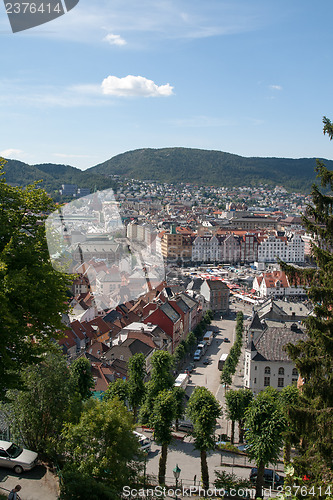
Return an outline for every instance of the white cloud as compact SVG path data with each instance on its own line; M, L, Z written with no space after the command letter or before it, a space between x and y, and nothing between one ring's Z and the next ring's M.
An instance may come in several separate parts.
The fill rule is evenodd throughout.
M132 96L149 97L168 96L172 95L173 87L169 84L158 86L153 81L141 76L126 75L128 76L121 78L114 76L109 76L103 80L101 85L103 94L117 96Z
M109 33L111 34L106 35L103 40L107 42L111 45L122 46L126 45L127 42L119 35L113 34Z
M70 40L79 40L86 43L95 43L103 39L101 33L121 33L125 39L130 32L131 40L135 40L131 47L150 47L153 39L155 43L160 40L193 39L228 35L252 31L266 24L267 14L261 5L257 7L242 1L241 5L234 5L227 1L215 0L186 2L185 0L143 0L145 2L114 0L110 6L110 0L83 0L66 15L61 16L50 23L36 28L30 32L29 36L45 36L49 38L60 38Z
M273 90L280 90L278 91L282 90L282 86L278 85L270 85L269 88Z
M22 150L18 149L9 148L0 152L0 156L2 157L9 158L15 158L24 156L24 152Z

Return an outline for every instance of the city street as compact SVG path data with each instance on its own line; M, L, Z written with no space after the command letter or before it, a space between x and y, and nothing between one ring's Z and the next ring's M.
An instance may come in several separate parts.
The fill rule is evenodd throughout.
M220 403L223 409L223 415L218 421L216 432L216 437L223 433L230 434L230 423L226 417L225 407L224 388L220 383L221 372L218 368L218 361L222 353L228 353L234 341L236 321L235 313L240 310L247 316L252 315L252 307L238 302L231 305L230 314L224 319L214 319L211 325L217 332L211 344L200 361L195 363L195 370L191 373L190 382L185 392L189 397L196 386L205 386L213 393ZM167 482L174 483L172 469L178 464L181 470L181 479L184 486L190 486L198 483L201 477L200 464L200 453L194 447L193 438L187 435L183 442L175 439L169 448L167 464ZM208 464L210 475L210 482L213 483L215 476L214 470L230 472L234 472L238 477L248 478L251 465L244 466L246 457L242 456L233 459L226 453L215 450L208 454ZM147 463L147 473L156 476L158 471L158 464L160 453L160 447L153 442L152 451L149 455ZM244 354L243 350L231 388L236 389L243 387L243 372ZM210 358L210 364L204 366L203 359ZM222 342L225 337L230 338L230 343ZM237 427L234 438L238 439ZM221 461L230 464L221 466ZM179 432L180 437L186 435ZM149 436L152 435L147 432L143 432ZM244 325L248 322L244 319ZM231 466L234 462L236 466Z

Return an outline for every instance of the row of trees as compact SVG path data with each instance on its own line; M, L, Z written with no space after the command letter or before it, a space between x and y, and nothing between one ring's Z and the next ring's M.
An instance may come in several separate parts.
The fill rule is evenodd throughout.
M213 312L209 310L205 314L194 330L190 332L185 340L182 340L175 350L173 356L174 356L175 366L179 367L184 360L188 354L192 352L198 340L201 339L207 327L211 323L213 316Z
M226 387L232 383L232 377L235 373L239 360L241 352L243 339L243 313L238 311L236 318L236 339L233 345L230 350L229 354L224 364L221 375L221 382Z
M209 475L207 463L207 451L214 448L214 432L216 425L216 420L221 413L221 408L213 395L205 387L197 387L193 392L185 409L185 392L182 388L174 387L174 380L172 373L174 360L172 355L165 351L156 351L151 358L152 367L150 380L144 385L144 389L140 393L142 397L139 403L141 406L138 417L140 423L154 429L154 439L161 447L161 452L159 463L158 480L161 485L165 484L168 447L172 441L173 422L177 430L177 421L186 414L194 424L194 439L195 447L200 450L202 479L204 487L209 487ZM104 400L121 398L131 410L131 400L130 391L132 370L128 381L119 381L110 385L105 395ZM141 359L140 367L136 373L136 380L143 380L145 375L143 361L143 355L137 354L130 359L131 368L134 364L138 368L139 364L136 360ZM133 411L133 416L137 414ZM141 388L141 381L139 387Z
M279 392L275 389L269 387L254 398L251 390L247 389L231 390L226 393L227 415L232 421L231 443L234 443L234 425L237 421L239 425L239 442L243 442L244 431L248 445L247 454L256 462L258 470L256 489L256 497L261 497L264 483L264 470L269 464L274 463L278 460L282 446L284 444L284 459L287 465L290 461L290 453L291 445L297 443L297 435L295 427L289 413L299 405L299 392L296 386L290 385Z

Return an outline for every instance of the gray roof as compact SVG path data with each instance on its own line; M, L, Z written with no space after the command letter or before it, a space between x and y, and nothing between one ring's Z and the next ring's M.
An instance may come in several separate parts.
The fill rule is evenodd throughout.
M298 341L306 339L306 335L302 330L294 328L292 329L285 327L275 327L271 328L267 328L259 337L255 343L255 347L257 351L263 358L263 360L272 361L291 361L284 348L288 343L296 344Z
M255 312L252 318L250 325L249 324L248 330L254 329L255 330L263 330L264 328L260 320L257 312Z
M190 309L190 308L181 297L177 297L179 298L176 298L176 302L179 308L185 313L189 311Z
M197 306L198 302L191 297L184 293L181 293L180 296L183 301L187 304L190 309L191 309L195 306Z
M136 353L142 353L146 356L154 349L145 343L135 338L127 338L122 344L118 345L112 346L109 351L105 353L105 357L110 360L115 359L122 360L126 362Z
M173 323L176 323L180 318L180 316L178 312L168 303L164 303L158 308L162 311L167 315L169 319L171 319Z

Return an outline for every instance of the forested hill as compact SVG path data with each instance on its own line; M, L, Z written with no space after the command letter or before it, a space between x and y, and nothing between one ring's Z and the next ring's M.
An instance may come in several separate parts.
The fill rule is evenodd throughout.
M55 191L59 190L62 184L75 184L82 188L85 187L90 188L92 192L95 188L99 190L106 189L114 186L114 182L109 178L103 175L97 173L87 172L67 165L55 164L51 164L29 165L17 160L7 160L4 169L6 181L11 184L20 186L24 186L38 180L42 180L40 186L53 195Z
M260 184L281 185L289 190L309 192L312 183L315 179L315 168L316 162L314 158L304 158L300 159L280 158L245 157L223 152L184 148L142 149L127 152L116 156L96 166L84 171L68 165L50 164L31 165L15 160L9 160L5 166L5 179L11 184L24 186L37 180L43 180L41 186L53 195L59 190L62 184L76 184L80 187L88 187L92 192L95 188L99 190L114 187L114 182L109 178L111 174L134 179L149 180L171 183L187 182L199 185L234 186L255 186ZM333 160L322 160L329 170L333 170Z
M316 162L314 158L291 159L287 158L279 158L245 157L223 152L184 148L166 148L164 149L141 149L127 152L116 156L107 161L89 169L89 172L109 175L114 174L130 178L145 180L155 180L168 183L189 182L200 185L233 186L253 186L263 183L274 185L282 185L289 190L309 192L312 183L315 179L315 168ZM333 160L323 160L328 169L333 170Z

